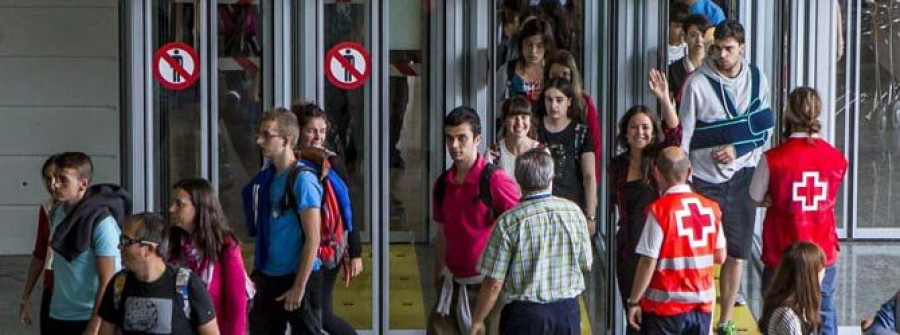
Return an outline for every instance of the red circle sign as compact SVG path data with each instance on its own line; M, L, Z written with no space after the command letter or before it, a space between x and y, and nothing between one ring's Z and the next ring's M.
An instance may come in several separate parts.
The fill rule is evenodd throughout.
M196 52L192 47L184 43L178 42L174 42L163 45L155 54L152 63L154 76L161 86L173 90L183 90L193 85L199 77L200 69L200 62Z
M326 76L333 85L339 88L348 90L358 88L363 85L371 73L371 59L369 54L361 44L353 42L342 42L337 44L328 51L324 60Z

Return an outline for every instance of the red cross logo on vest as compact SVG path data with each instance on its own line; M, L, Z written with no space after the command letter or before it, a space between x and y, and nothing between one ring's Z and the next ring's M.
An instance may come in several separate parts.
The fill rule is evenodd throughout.
M688 238L690 247L694 248L708 246L708 241L707 236L715 232L715 217L714 212L711 208L703 207L698 198L685 198L681 200L683 208L675 212L675 218L679 236L683 236Z
M816 211L819 207L819 203L826 200L827 188L828 184L824 181L821 182L818 171L808 171L802 173L801 180L792 184L792 200L800 203L802 211Z

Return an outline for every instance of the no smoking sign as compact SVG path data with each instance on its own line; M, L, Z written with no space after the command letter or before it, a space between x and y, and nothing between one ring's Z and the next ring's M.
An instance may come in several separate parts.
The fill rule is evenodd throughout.
M325 62L325 69L326 75L330 82L336 87L349 90L358 88L362 86L371 74L371 59L369 54L361 44L352 42L342 42L334 46L326 53Z
M195 50L190 46L184 43L176 42L163 45L155 54L152 62L154 78L164 87L173 90L183 90L193 85L199 77L200 69L199 59Z

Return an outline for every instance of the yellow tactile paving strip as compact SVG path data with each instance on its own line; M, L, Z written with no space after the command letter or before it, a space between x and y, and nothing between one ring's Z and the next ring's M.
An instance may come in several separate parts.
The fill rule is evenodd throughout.
M391 244L390 249L391 265L390 282L390 315L391 329L425 329L427 317L417 257L414 246L407 244ZM337 282L334 293L334 312L358 329L372 329L371 250L369 246L363 246L364 271L362 275L354 279L349 287L344 287L343 283ZM747 306L740 306L735 308L733 317L740 334L760 335L755 320ZM589 318L582 298L580 300L582 325L581 326L582 334L590 334ZM243 243L245 264L249 272L252 268L253 256L253 243ZM718 320L719 308L717 304L714 318Z

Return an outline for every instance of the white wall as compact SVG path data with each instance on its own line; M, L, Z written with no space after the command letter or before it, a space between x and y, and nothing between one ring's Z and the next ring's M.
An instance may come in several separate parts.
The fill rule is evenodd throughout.
M40 180L40 168L48 154L64 151L83 151L93 156L95 167L94 182L120 182L119 44L118 2L113 0L28 0L0 0L0 232L0 254L30 254L36 232L36 216L39 203L48 197Z

